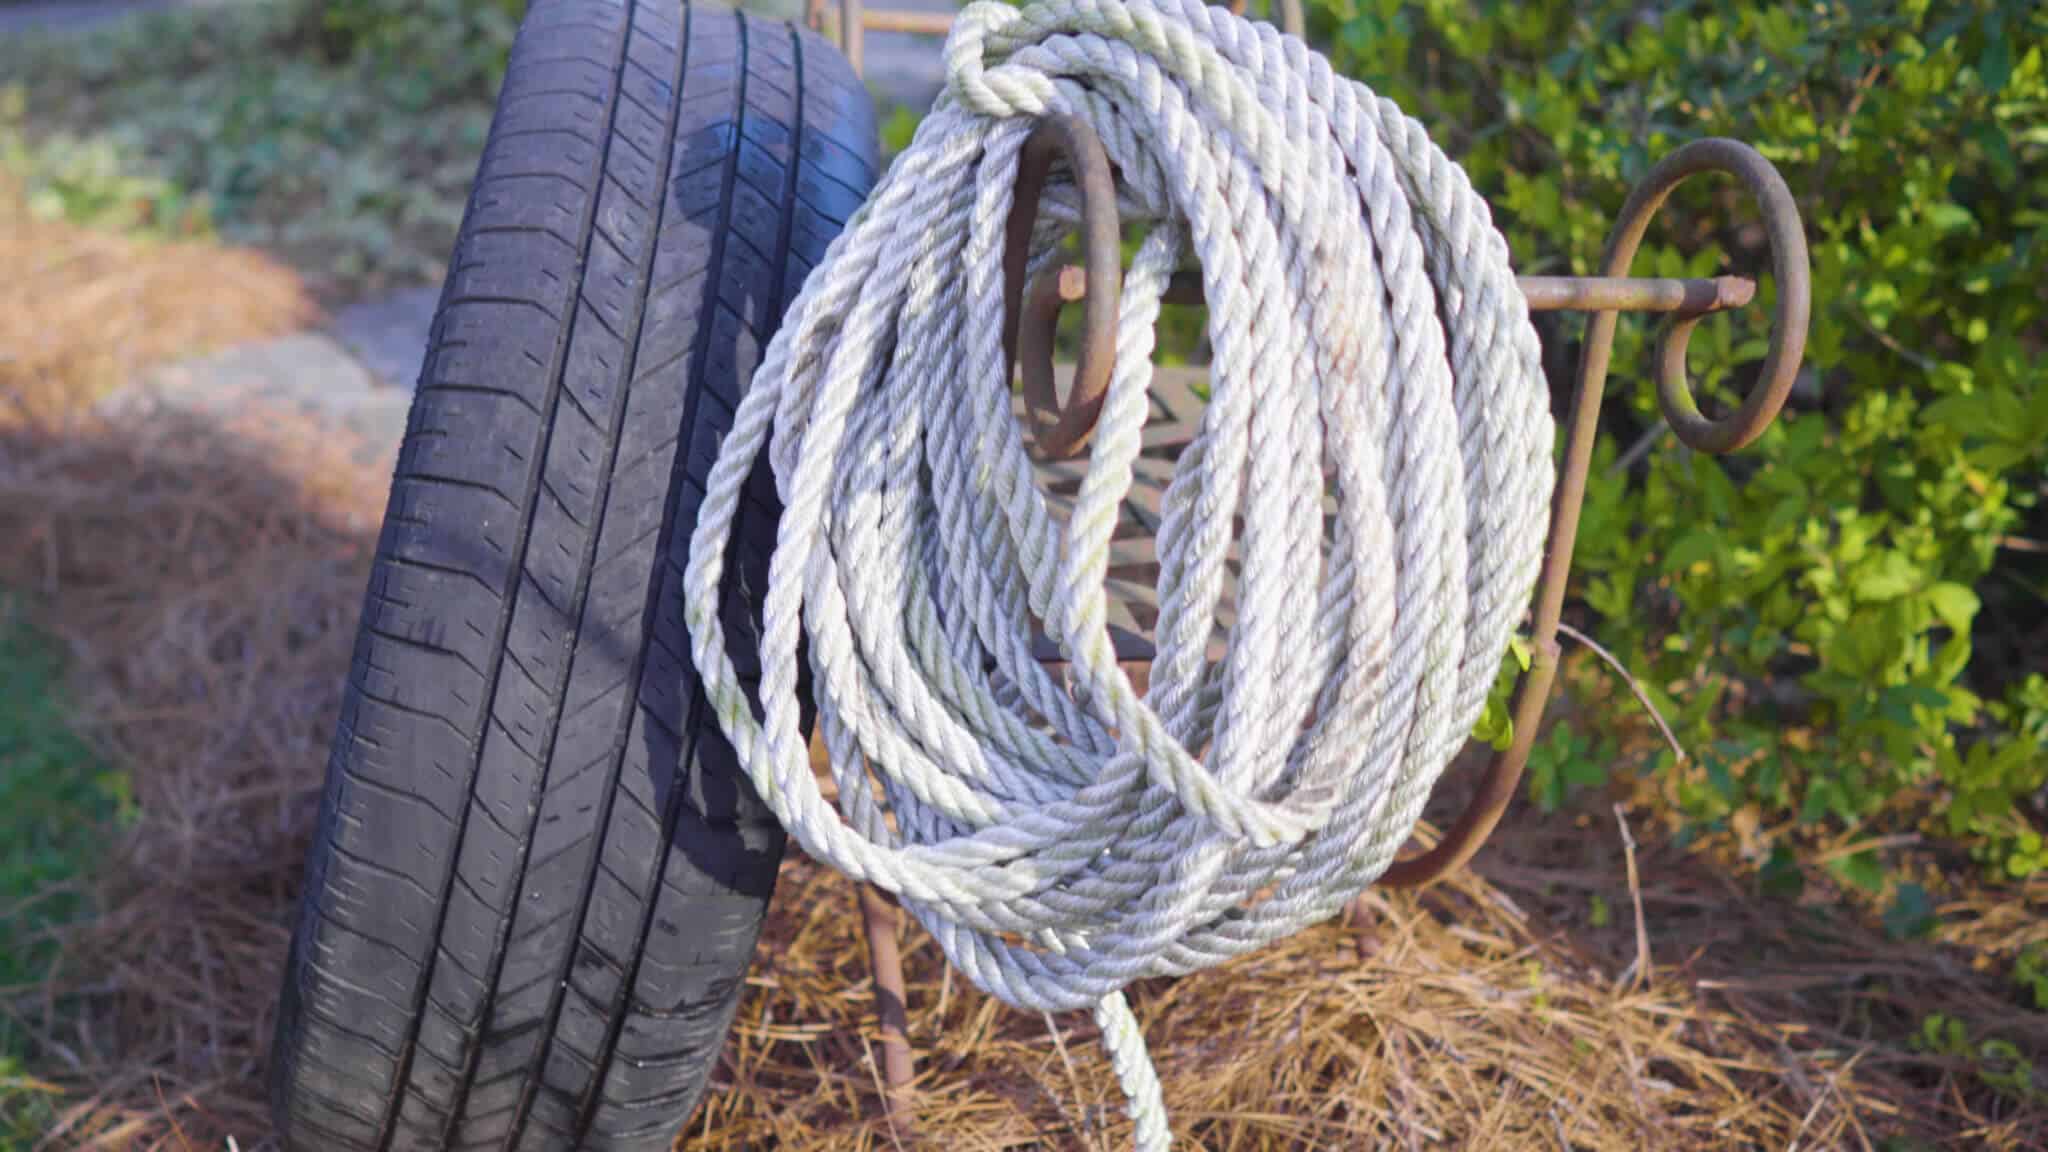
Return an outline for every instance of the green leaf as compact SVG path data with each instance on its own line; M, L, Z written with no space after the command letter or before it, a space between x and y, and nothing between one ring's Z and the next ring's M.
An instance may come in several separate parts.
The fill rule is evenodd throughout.
M1963 435L2001 441L2011 430L2002 418L1995 399L1980 393L1965 393L1944 397L1925 406L1921 412L1920 421L1929 427L1946 428Z
M1791 852L1783 845L1775 846L1771 854L1759 871L1759 886L1764 896L1774 899L1796 900L1804 890L1805 878Z
M1829 814L1845 806L1840 785L1830 777L1818 777L1809 782L1799 812L1799 820L1803 823L1817 823Z
M1518 634L1509 637L1509 651L1521 671L1526 672L1531 668L1533 657L1532 650L1526 638Z
M1879 695L1879 711L1900 728L1911 730L1921 727L1913 711L1915 707L1941 711L1949 705L1949 698L1946 693L1918 684L1887 686Z
M1940 233L1945 234L1967 230L1975 226L1976 220L1966 208L1953 202L1945 202L1930 207L1925 214L1929 222L1933 224Z
M1837 879L1873 894L1882 890L1886 881L1887 871L1875 852L1862 852L1828 861L1827 868Z
M1882 915L1885 932L1894 939L1905 939L1925 936L1933 930L1936 920L1933 900L1920 884L1909 883L1900 885L1891 904Z
M1714 533L1705 531L1695 531L1682 536L1672 546L1665 558L1665 570L1674 573L1683 572L1697 564L1711 559L1720 548L1720 542Z
M1980 80L1989 93L1995 95L2003 91L2010 79L2013 67L2010 38L2004 29L1995 25L1988 16L1985 22L1986 43L1977 65Z
M1859 567L1851 583L1851 590L1858 598L1868 601L1880 602L1904 596L1918 586L1923 577L1922 571L1901 552L1889 550L1876 554L1870 561Z
M885 153L891 155L902 151L908 147L922 118L907 107L898 105L881 125L879 134Z
M1943 581L1929 586L1925 594L1936 616L1953 632L1959 636L1969 636L1972 622L1980 607L1980 600L1972 589L1959 583Z

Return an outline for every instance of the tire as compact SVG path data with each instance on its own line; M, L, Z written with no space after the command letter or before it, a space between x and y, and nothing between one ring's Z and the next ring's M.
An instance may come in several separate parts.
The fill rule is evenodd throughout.
M729 1028L784 848L783 833L754 794L704 704L689 657L680 591L690 534L716 445L781 313L876 176L874 117L865 93L837 52L807 31L678 0L535 0L517 41L441 299L374 562L287 967L271 1068L274 1114L288 1148L332 1150L668 1148L700 1096ZM758 628L743 588L763 586L778 510L766 468L756 474L740 523L725 616L742 649Z

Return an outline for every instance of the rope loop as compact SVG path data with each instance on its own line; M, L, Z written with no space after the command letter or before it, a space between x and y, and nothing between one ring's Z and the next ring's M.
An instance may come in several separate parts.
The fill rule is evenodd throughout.
M685 609L703 690L755 788L807 853L898 896L969 979L1010 1004L1041 1011L1093 1008L1131 1103L1139 1149L1170 1145L1158 1082L1121 989L1136 979L1205 969L1336 914L1388 866L1478 715L1535 580L1552 484L1552 432L1536 337L1488 208L1421 127L1297 40L1194 0L1041 0L1021 9L981 2L963 11L945 48L949 88L800 291L722 441L690 544ZM1120 173L1123 214L1140 232L1119 307L1115 364L1079 492L1064 517L1047 504L1014 416L1003 352L1003 243L1020 148L1035 122L1070 114L1094 128ZM1158 527L1158 650L1143 693L1114 658L1105 588L1111 536L1140 451L1161 293L1186 259L1199 263L1213 351L1211 394L1192 444L1175 463ZM727 579L728 550L739 518L773 514L762 455L783 508L757 624ZM1056 175L1031 242L1033 266L1053 260L1080 207ZM808 765L798 662L805 659L837 794L830 801ZM751 689L732 659L727 627L758 629L759 683ZM1033 659L1034 631L1054 638L1069 662L1059 677Z

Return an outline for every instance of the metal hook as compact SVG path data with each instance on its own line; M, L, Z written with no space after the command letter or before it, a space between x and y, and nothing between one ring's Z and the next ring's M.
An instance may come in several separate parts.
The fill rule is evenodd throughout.
M1079 454L1091 435L1114 368L1114 330L1121 292L1120 237L1113 168L1094 128L1076 117L1063 115L1044 119L1028 136L1020 154L1012 207L1005 223L1004 283L1005 297L1004 348L1006 375L1022 354L1024 394L1034 443L1046 454L1061 458ZM1062 155L1081 193L1083 266L1064 265L1050 278L1042 276L1025 291L1030 238L1052 166ZM1084 302L1084 328L1068 400L1062 409L1054 385L1052 339L1061 306L1070 299Z
M1796 202L1781 175L1769 161L1748 145L1725 138L1707 138L1687 144L1658 164L1630 194L1603 264L1608 275L1625 275L1652 216L1680 183L1698 173L1720 171L1738 177L1758 204L1767 234L1777 295L1769 349L1756 381L1737 411L1719 419L1704 418L1686 381L1685 359L1687 344L1701 314L1682 312L1665 325L1659 340L1657 388L1660 407L1681 441L1698 450L1722 455L1755 441L1776 417L1796 380L1809 330L1811 283L1809 255ZM1597 316L1593 324L1614 327L1613 314ZM1611 350L1611 335L1599 341L1603 350ZM1596 342L1589 332L1588 348Z

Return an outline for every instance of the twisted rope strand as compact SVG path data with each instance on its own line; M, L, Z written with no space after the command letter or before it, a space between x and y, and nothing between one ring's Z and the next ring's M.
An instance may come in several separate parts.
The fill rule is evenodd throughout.
M809 854L898 896L971 980L1013 1006L1094 1011L1145 1151L1170 1146L1160 1086L1122 988L1137 979L1201 970L1335 914L1388 866L1478 714L1536 576L1554 471L1537 341L1486 205L1420 126L1299 42L1196 0L1039 0L1024 9L977 3L959 16L945 50L950 83L939 104L804 285L722 442L692 538L685 607L705 694L759 794ZM1122 294L1112 375L1078 495L1064 519L1047 504L1013 415L1002 345L1001 255L1019 150L1037 119L1061 113L1088 122L1123 175L1119 207L1145 230ZM1142 446L1155 326L1166 282L1186 252L1198 258L1209 310L1212 393L1192 442L1175 463L1160 511L1157 654L1142 694L1114 657L1106 586L1111 540ZM766 451L784 507L761 610L759 692L750 699L730 656L720 610L728 542L754 461ZM801 631L839 802L834 811L809 766L797 693ZM1030 266L1043 267L1079 217L1075 189L1055 183L1031 240ZM1222 661L1208 661L1236 545L1241 559ZM1058 680L1031 656L1034 627L1055 639L1070 663Z

